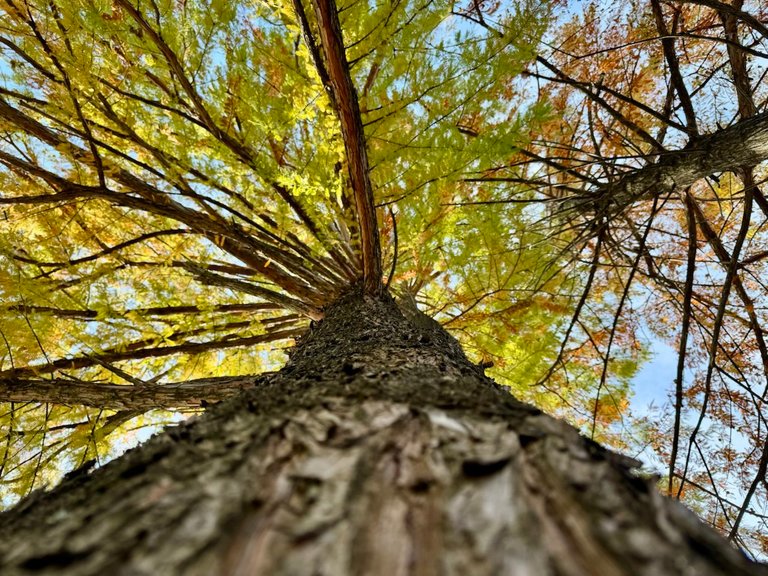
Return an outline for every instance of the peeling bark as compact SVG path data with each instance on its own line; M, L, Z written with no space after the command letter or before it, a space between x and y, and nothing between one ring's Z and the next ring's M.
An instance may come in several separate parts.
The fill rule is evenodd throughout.
M308 334L282 372L254 379L254 388L216 406L197 419L171 429L98 470L72 475L51 493L37 494L0 517L0 568L4 575L48 574L175 575L463 575L598 576L638 575L755 576L768 574L765 567L752 564L680 504L659 495L652 482L635 474L632 462L580 436L575 429L515 400L468 362L454 340L433 323L405 320L392 301L352 294L328 309L324 320Z

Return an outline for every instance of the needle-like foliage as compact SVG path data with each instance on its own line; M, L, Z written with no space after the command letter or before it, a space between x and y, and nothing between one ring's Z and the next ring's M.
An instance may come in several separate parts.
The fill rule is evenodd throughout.
M766 418L766 198L762 191L768 147L765 64L768 48L765 7L743 2L637 0L627 3L397 1L261 0L251 2L146 0L0 0L0 401L0 470L6 502L54 478L65 466L108 457L122 448L126 432L165 418L153 409L199 409L249 385L243 376L279 368L288 349L338 296L360 281L369 295L389 290L410 306L415 304L455 333L470 355L521 398L572 420L588 435L631 451L646 444L658 457L666 491L691 503L753 555L768 548L764 538L768 425ZM656 375L658 414L630 410L632 380L642 362L665 343L678 351L677 367Z

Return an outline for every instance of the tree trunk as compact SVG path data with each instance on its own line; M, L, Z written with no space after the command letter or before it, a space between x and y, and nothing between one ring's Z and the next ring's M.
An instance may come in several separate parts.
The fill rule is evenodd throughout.
M256 379L255 387L208 410L204 416L171 429L96 471L72 474L53 492L35 495L0 517L0 566L2 574L153 575L500 575L749 575L768 574L764 567L752 564L682 506L657 494L652 481L635 475L628 460L604 450L567 425L513 399L468 362L455 341L432 322L406 320L388 297L376 299L355 293L339 300L299 346L282 372Z

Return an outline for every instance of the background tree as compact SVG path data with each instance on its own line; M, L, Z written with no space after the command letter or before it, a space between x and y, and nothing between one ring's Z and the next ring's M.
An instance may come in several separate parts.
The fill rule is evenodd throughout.
M596 6L546 32L551 6L441 3L345 4L337 12L322 1L242 5L115 2L58 3L4 2L0 104L4 224L0 241L3 300L0 330L5 346L2 377L7 433L1 471L12 493L25 495L58 467L109 455L111 431L129 429L150 408L204 406L255 382L236 377L278 368L274 350L294 340L361 276L369 295L391 287L454 331L475 361L494 365L494 374L520 398L572 419L594 438L629 447L626 434L613 435L626 413L631 378L644 354L635 333L652 310L658 336L676 341L681 351L671 435L663 427L642 427L647 439L671 462L667 490L699 501L706 518L754 554L759 551L766 462L763 395L755 387L766 367L761 318L761 222L760 163L768 154L759 60L765 39L760 12L726 4ZM710 87L727 79L736 89L725 99ZM721 493L741 483L738 499ZM536 54L542 37L552 48ZM714 173L717 187L701 188Z
M651 417L645 436L667 468L666 491L685 500L747 550L765 552L766 467L768 463L764 406L768 360L764 331L764 226L768 207L762 187L768 140L768 118L765 113L765 6L742 2L649 2L610 6L593 4L554 34L528 73L559 113L510 164L478 177L486 182L527 181L555 206L550 214L568 222L576 245L593 264L567 333L580 335L575 345L564 340L557 363L566 372L587 337L600 377L592 397L592 423L587 425L593 435L599 431L599 417L606 405L618 405L608 373L617 349L627 347L618 336L622 326L642 327L679 350L670 410ZM593 301L604 301L608 290L612 318L594 331L584 326L584 319L595 315Z

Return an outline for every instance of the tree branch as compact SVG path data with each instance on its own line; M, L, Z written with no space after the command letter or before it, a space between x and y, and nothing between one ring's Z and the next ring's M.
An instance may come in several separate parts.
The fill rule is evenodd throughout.
M100 354L57 359L42 365L17 368L0 372L0 381L9 379L28 378L43 374L50 374L60 370L74 370L93 366L103 362L111 363L123 361L162 357L178 354L198 354L204 352L229 348L250 346L287 339L295 338L304 333L305 329L292 327L284 330L245 337L224 338L205 342L189 342L170 346L150 347L150 342L146 340L127 344Z
M68 405L86 406L109 410L139 410L144 411L155 409L202 408L207 403L219 402L255 385L257 380L253 377L221 377L174 383L142 386L134 385L123 385L59 378L49 379L16 378L0 379L0 402L29 402Z
M768 113L762 113L707 136L695 139L685 148L661 155L659 161L652 165L628 172L616 182L601 186L595 190L593 200L574 200L574 206L586 204L594 208L597 204L599 213L611 216L626 209L634 203L652 196L660 196L689 187L697 181L714 173L732 171L734 167L753 166L768 159Z
M377 294L382 290L382 268L379 235L369 169L365 138L356 92L351 77L344 47L340 25L334 0L314 0L314 6L318 22L321 41L329 78L333 91L333 98L340 121L346 152L350 177L355 199L362 246L363 278L366 293Z

